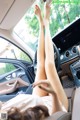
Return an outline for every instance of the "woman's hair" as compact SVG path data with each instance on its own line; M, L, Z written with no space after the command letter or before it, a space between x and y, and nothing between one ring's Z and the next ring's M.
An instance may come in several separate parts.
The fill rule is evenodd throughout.
M11 108L8 112L8 120L42 120L47 117L49 116L48 110L46 106L42 105L38 105L34 107L31 107L24 111L26 112L22 113L21 113L19 109L14 107Z
M8 120L22 120L22 114L21 114L19 109L15 107L12 107L8 112Z

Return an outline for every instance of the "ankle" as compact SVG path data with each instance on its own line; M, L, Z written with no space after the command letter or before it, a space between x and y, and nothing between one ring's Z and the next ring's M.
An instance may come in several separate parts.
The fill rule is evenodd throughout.
M39 22L42 22L43 20L41 15L39 14L40 15L36 15L36 19L37 18Z
M46 28L48 26L49 28L49 20L47 19L46 18L44 22L45 26Z
M40 16L39 21L40 26L44 26L44 23L42 17L41 18Z

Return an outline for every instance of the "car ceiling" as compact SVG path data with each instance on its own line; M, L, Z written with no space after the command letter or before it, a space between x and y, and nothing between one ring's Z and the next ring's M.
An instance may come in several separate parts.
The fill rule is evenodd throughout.
M19 21L30 7L34 2L36 0L0 0L0 27L1 29L5 29L8 30L13 28Z

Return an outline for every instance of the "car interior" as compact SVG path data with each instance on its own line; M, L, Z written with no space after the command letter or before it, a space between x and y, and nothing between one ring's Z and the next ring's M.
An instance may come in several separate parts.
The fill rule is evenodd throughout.
M29 8L34 4L35 0L0 0L0 45L1 43L0 50L0 97L0 101L6 102L20 93L31 94L32 92L31 84L34 82L36 72L37 60L37 50L35 51L29 48L29 46L23 42L19 36L15 33L13 31L14 28L24 15ZM60 111L55 113L50 117L47 119L52 120L80 120L80 106L79 108L80 100L80 51L80 24L80 18L76 19L78 20L75 20L54 36L52 38L55 54L55 62L60 81L64 89L68 99L69 103L69 108L67 113L65 112ZM4 50L5 46L7 46L6 49L5 48ZM10 49L10 54L9 52ZM6 91L7 88L7 92Z

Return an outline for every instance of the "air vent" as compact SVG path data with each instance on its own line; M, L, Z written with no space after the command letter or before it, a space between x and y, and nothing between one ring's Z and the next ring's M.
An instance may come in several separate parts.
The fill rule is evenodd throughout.
M66 57L69 57L70 56L70 52L68 51L65 52Z
M76 46L75 46L72 48L72 52L74 53L78 52L76 50Z

